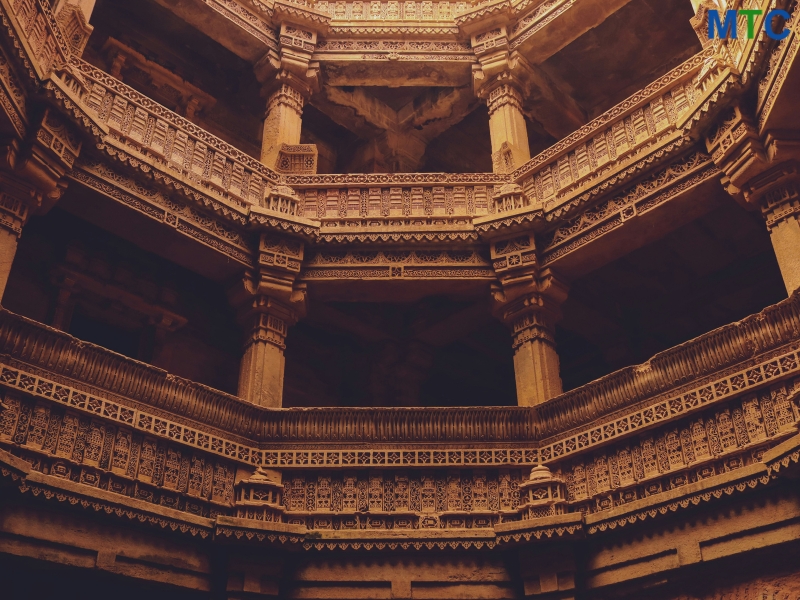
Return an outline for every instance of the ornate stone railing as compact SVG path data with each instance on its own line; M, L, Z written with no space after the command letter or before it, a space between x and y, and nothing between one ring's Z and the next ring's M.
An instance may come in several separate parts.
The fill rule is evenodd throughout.
M597 423L661 403L666 397L684 398L686 386L706 386L705 377L722 377L727 383L712 389L710 399L744 391L767 381L794 374L800 367L789 359L744 379L727 373L726 369L747 369L746 362L779 350L800 340L800 294L789 299L745 320L729 325L655 356L643 365L629 367L567 393L533 409L519 407L491 408L422 409L381 408L371 409L341 408L270 410L251 405L235 397L171 375L157 368L129 359L7 311L0 312L0 354L21 369L80 387L99 404L111 400L174 414L169 422L209 426L220 436L225 435L243 445L261 444L380 444L413 443L454 444L469 443L537 445L536 440L551 443L597 427ZM602 434L601 441L617 436L616 428L613 434Z
M800 340L800 294L795 294L790 298L759 313L718 329L666 351L657 354L646 363L626 368L553 399L536 409L537 432L541 439L570 435L576 429L591 426L625 410L638 407L644 402L649 405L666 393L673 395L687 384L701 382L707 377L718 375L733 366L741 364L755 357ZM751 386L795 372L800 366L788 358L785 364L781 363L767 371L760 371L722 383L708 391L708 400L714 399L715 395L744 390ZM676 412L684 411L680 393ZM610 439L607 434L600 439ZM618 433L615 426L613 436Z
M0 353L34 370L43 370L58 378L67 378L79 386L86 386L86 393L96 394L98 403L106 402L101 395L171 413L178 419L187 419L212 428L220 435L226 431L240 441L246 438L256 443L301 443L316 442L353 443L388 443L411 442L450 443L473 442L499 443L532 441L535 429L529 409L517 407L494 408L490 407L447 409L367 409L345 408L269 410L246 403L238 398L190 381L170 375L162 370L76 339L68 335L7 311L0 313Z
M389 224L395 225L415 225L470 224L472 217L488 214L494 210L492 199L495 187L505 183L507 176L488 173L462 174L427 173L395 174L285 175L286 183L294 188L305 203L304 216L321 220L324 228L332 223L352 227Z
M371 529L485 529L492 539L492 529L512 526L536 529L539 517L554 518L566 511L598 512L659 494L708 479L735 471L751 476L765 450L795 432L800 412L800 293L776 306L658 355L644 365L623 370L536 408L360 409L344 408L267 410L118 355L4 310L0 314L0 385L5 391L0 409L0 445L28 458L44 473L203 516L237 515L245 521L278 522L316 530ZM258 466L282 472L282 483L264 472L236 484L236 472ZM538 469L528 478L530 466L545 463L553 473Z
M82 60L74 59L72 65L85 78L87 90L82 100L100 122L107 124L112 135L127 147L142 154L162 167L241 205L262 204L269 193L268 183L278 183L279 175L252 158L102 71Z
M71 50L53 14L49 5L38 0L8 0L3 4L10 8L10 14L16 21L21 41L31 61L30 67L35 71L39 79L46 79L57 66L65 64L70 56Z
M569 209L569 200L615 177L624 179L626 170L642 158L679 141L683 135L676 127L681 117L687 113L700 98L692 81L703 67L704 61L713 54L709 50L700 53L530 160L512 174L512 179L522 187L534 206L556 216Z

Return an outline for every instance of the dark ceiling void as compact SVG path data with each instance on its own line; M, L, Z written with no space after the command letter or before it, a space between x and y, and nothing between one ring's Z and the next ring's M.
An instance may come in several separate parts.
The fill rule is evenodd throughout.
M472 172L492 172L491 144L488 109L484 105L480 105L455 126L447 130L432 140L428 145L422 160L421 172L467 173Z
M589 119L593 119L700 51L701 44L690 23L694 13L689 0L633 0L609 17L601 24L578 38L543 63L542 68L564 93L572 97L585 111Z
M644 362L654 355L714 329L745 317L785 298L786 292L765 226L760 215L747 212L732 201L661 239L591 273L572 284L556 334L564 390L572 389L623 367Z
M308 318L293 327L287 339L284 406L478 406L515 405L516 399L510 334L502 324L492 319L485 303L452 301L441 297L431 297L418 302L401 304L345 303L311 304Z
M266 104L251 64L231 52L220 44L152 0L98 0L92 15L91 23L94 28L83 58L101 69L111 72L115 51L108 46L110 37L143 56L148 62L162 68L209 96L201 101L197 113L187 111L180 99L185 95L178 82L163 82L151 76L151 65L145 68L131 60L126 60L118 76L125 83L206 129L245 152L257 157L260 151L261 125ZM179 99L172 103L171 96Z

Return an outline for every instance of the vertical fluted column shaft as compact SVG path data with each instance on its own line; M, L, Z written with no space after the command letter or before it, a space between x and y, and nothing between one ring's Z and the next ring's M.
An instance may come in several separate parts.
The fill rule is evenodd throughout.
M300 143L302 122L302 114L305 101L303 94L290 85L283 83L269 98L263 129L261 160L267 167L274 168L282 145L296 145Z
M513 321L512 327L515 374L518 404L522 406L534 406L561 394L562 384L559 371L560 367L555 341L555 316L543 306L542 306Z
M291 315L287 310L269 298L258 298L255 303L259 310L246 317L246 335L240 367L238 394L241 398L261 406L277 408L282 406L285 364L285 341L290 321Z
M512 84L503 83L490 91L486 97L486 103L488 108L494 172L508 172L519 166L530 159L530 150L526 125L522 110L522 95Z

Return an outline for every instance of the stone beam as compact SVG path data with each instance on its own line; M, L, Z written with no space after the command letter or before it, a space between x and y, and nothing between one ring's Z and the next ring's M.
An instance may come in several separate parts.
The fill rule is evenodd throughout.
M260 59L271 49L277 48L269 25L243 6L239 6L240 10L249 13L247 22L237 14L231 11L222 3L215 0L156 0L157 3L214 40L241 58L255 64Z
M362 88L356 88L351 92L339 87L326 87L325 94L329 102L351 109L358 118L381 130L390 130L397 129L399 125L397 116L397 112L379 100L371 96Z
M433 89L423 97L413 100L397 111L369 94L365 88L355 88L352 92L339 87L327 86L323 93L314 97L312 103L336 122L371 143L362 146L352 162L355 168L363 168L363 164L374 164L394 172L409 172L418 167L428 143L443 132L459 122L477 106L478 102L469 87Z
M558 16L542 27L536 30L535 35L525 36L525 32L521 29L516 32L516 39L512 38L510 42L511 49L519 51L530 62L534 64L540 64L580 37L585 33L603 23L606 19L625 6L631 0L584 0L572 4Z

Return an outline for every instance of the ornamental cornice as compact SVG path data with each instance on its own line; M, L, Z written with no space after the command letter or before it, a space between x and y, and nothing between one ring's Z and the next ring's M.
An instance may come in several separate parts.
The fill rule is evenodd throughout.
M745 492L770 483L773 478L764 464L756 463L736 471L704 480L678 488L672 493L652 496L626 504L619 508L586 516L585 525L587 534L594 535L662 516L698 505L702 502L708 502L730 496L737 492Z
M415 550L492 549L501 544L520 544L564 538L582 538L587 535L600 535L618 528L635 526L639 522L664 516L708 502L747 492L768 484L782 474L780 467L772 473L768 464L758 463L677 488L671 492L647 497L603 512L588 514L576 512L561 515L500 523L484 529L348 530L311 530L299 525L265 522L219 515L212 519L199 517L166 507L157 507L144 501L130 498L35 471L28 462L0 449L0 475L22 494L30 493L44 501L56 501L103 513L113 517L135 520L178 533L188 534L203 539L221 539L282 545L301 544L304 550ZM781 445L797 448L798 435ZM787 460L797 462L796 454L790 454ZM764 458L774 455L777 448L766 453Z
M315 4L306 2L302 0L295 1L291 0L273 0L272 5L272 13L271 17L274 22L282 23L286 21L309 27L320 33L324 34L327 30L331 19L327 12L323 12L316 8Z
M165 507L156 507L146 502L97 489L93 486L74 482L35 471L28 462L18 458L3 449L0 449L0 475L10 480L16 486L20 493L68 504L118 517L124 517L131 521L146 523L176 532L185 533L205 539L213 532L213 520L199 517Z
M276 36L268 22L264 21L237 0L205 0L205 4L234 23L261 42L267 47L275 51L279 50ZM253 0L253 5L269 18L273 15L271 8L258 0Z

